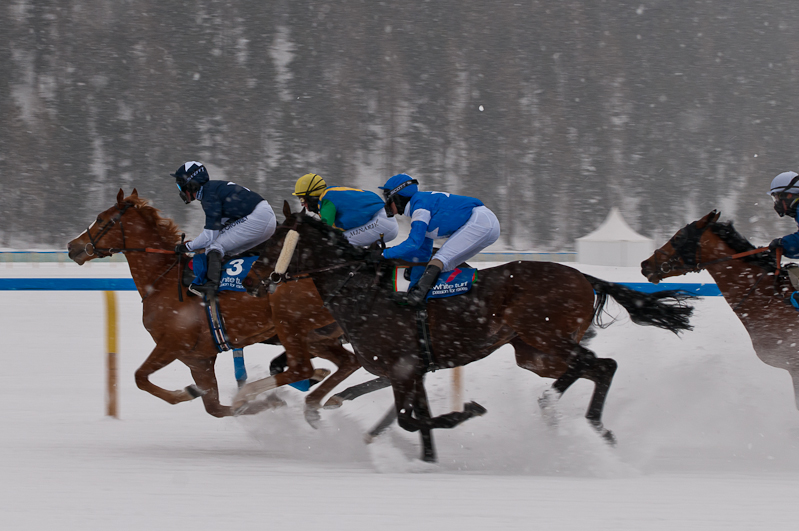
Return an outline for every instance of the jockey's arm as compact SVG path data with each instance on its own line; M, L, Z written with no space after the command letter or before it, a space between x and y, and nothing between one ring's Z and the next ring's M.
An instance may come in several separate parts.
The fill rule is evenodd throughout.
M428 225L425 221L418 220L412 222L410 234L406 240L398 245L386 249L382 255L386 258L391 259L395 258L410 261L426 261L420 255L420 251L426 251L427 259L432 252L432 240L426 237Z
M204 249L217 238L219 231L217 230L204 229L200 235L196 238L186 243L186 248L190 251L195 252L200 249Z
M322 199L319 212L321 218L324 223L332 227L335 227L335 219L337 211L335 205L331 201Z

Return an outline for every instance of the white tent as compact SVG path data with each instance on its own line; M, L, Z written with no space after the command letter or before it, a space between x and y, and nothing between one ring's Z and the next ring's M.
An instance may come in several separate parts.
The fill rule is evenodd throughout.
M654 244L653 240L637 233L625 222L617 208L613 207L605 221L593 232L576 240L577 254L578 263L597 265L636 267L654 252Z

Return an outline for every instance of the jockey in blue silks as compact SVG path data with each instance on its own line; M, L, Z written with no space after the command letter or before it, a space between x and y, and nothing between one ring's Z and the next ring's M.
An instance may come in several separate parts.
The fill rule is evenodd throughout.
M175 248L176 253L190 252L205 249L208 262L206 277L208 281L195 289L204 293L208 299L215 297L220 282L222 259L225 254L238 254L266 241L274 232L276 227L276 217L269 203L258 194L233 182L214 180L209 180L209 175L204 165L200 162L190 161L180 166L174 174L181 198L186 205L196 199L200 201L206 216L204 229L200 235L193 240L179 245Z
M791 171L781 173L774 178L771 183L770 194L774 202L774 208L781 218L786 215L797 221L799 227L799 220L797 220L797 206L799 203L799 174ZM773 251L777 248L782 248L784 256L791 258L799 258L799 229L797 232L775 239L769 244L769 249Z
M475 198L440 192L422 192L418 190L418 182L407 174L401 173L390 178L382 188L389 216L400 214L411 217L411 230L407 239L399 245L386 249L381 256L390 259L394 258L415 262L429 262L420 280L405 296L401 301L413 306L423 305L429 289L434 285L441 271L450 271L498 240L500 233L500 226L495 214ZM432 252L434 239L449 237L434 256Z
M324 180L317 174L306 174L299 178L295 184L295 191L292 195L298 196L304 208L320 216L326 224L342 231L347 239L352 245L366 247L377 241L382 237L386 243L396 238L399 230L396 219L387 216L383 200L373 192L347 187L328 187Z

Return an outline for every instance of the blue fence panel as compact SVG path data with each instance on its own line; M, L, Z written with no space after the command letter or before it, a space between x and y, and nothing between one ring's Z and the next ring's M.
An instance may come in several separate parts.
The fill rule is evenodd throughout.
M0 291L21 290L90 291L137 291L132 278L109 278L101 279L79 278L0 278ZM720 296L721 294L716 284L702 283L663 283L659 284L641 283L631 283L621 282L619 283L637 291L648 293L667 290L683 290L697 296Z
M135 282L130 278L107 278L101 279L79 278L0 278L0 290L43 290L66 291L136 291Z

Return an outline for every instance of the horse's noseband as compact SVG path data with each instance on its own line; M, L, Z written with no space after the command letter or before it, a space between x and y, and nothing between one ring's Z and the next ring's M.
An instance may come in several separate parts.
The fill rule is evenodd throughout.
M662 273L667 274L673 271L692 272L699 271L700 253L699 241L702 235L709 226L707 223L702 229L697 228L695 221L676 233L669 241L674 250L674 254L670 256L663 251L659 249L653 253L656 255L661 254L666 255L666 259L660 263L658 268Z

